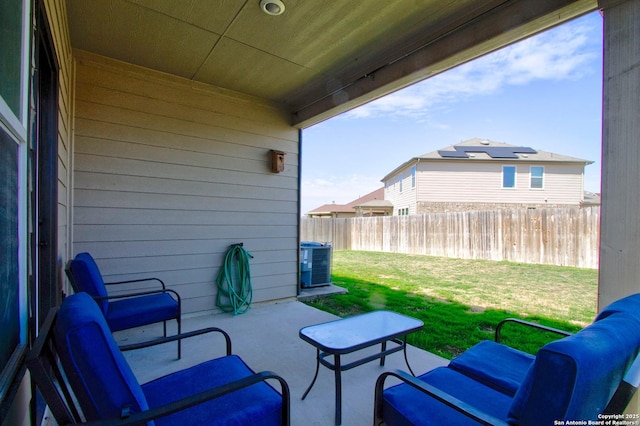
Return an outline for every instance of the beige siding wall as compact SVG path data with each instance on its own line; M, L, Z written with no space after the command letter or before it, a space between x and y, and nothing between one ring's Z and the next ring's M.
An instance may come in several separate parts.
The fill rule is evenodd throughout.
M397 215L399 210L409 208L409 214L416 214L417 179L416 182L416 187L412 187L412 181L411 168L414 166L410 166L401 170L386 183L385 188L385 200L391 201L394 207L393 211L393 215Z
M251 262L254 302L292 297L297 293L298 132L288 124L286 114L274 105L221 89L202 85L77 51L76 124L74 170L74 252L89 251L95 256L108 281L153 275L162 279L182 295L185 314L215 309L215 278L230 244L241 242L254 257ZM286 170L279 174L270 173L270 149L286 152Z
M421 162L418 166L418 197L419 201L436 202L502 203L549 204L579 204L583 196L583 166L571 164L544 164L544 189L530 189L530 166L541 164L482 162L469 162L461 163L437 161L439 162ZM502 165L516 165L516 189L502 189Z
M59 263L58 279L66 283L66 279L63 269L65 264L71 253L71 217L72 193L71 188L72 176L73 105L74 99L73 95L74 85L74 66L67 21L65 1L45 0L45 6L54 44L55 51L59 66L59 96L58 141L58 250ZM69 286L65 285L65 293L70 294Z

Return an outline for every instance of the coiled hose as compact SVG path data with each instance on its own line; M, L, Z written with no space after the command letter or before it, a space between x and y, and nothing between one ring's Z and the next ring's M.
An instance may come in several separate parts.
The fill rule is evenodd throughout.
M223 264L218 273L216 280L218 290L215 304L225 312L233 312L234 315L242 314L248 310L250 306L252 298L252 290L249 261L253 256L244 249L242 243L232 245L228 250L224 259Z

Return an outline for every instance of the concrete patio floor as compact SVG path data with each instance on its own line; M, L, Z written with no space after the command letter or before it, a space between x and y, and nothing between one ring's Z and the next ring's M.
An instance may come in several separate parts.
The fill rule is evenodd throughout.
M336 319L334 315L310 307L298 301L286 301L278 303L257 304L244 314L236 316L222 313L183 318L183 332L213 326L224 329L231 337L234 354L241 356L254 371L270 370L280 375L288 382L291 392L291 422L292 426L333 425L335 401L334 380L333 372L321 366L317 381L306 399L302 401L301 396L312 380L315 370L316 349L298 337L299 328ZM208 334L183 341L181 360L177 360L177 347L175 343L164 344L153 348L124 352L138 380L142 383L177 370L183 369L203 361L224 355L224 340L217 334ZM374 385L379 374L386 370L407 369L403 356L401 352L388 356L384 368L375 361L342 373L343 391L342 425L372 425L373 411ZM446 364L447 360L409 345L407 353L410 364L416 375L436 367ZM152 339L161 336L162 326L158 325L116 333L116 338L120 344ZM169 332L175 332L175 322L170 325ZM345 363L351 358L344 357Z

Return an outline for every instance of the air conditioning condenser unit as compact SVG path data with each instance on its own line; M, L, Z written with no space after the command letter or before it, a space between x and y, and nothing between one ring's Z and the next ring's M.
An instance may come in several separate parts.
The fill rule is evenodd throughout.
M332 248L329 244L313 242L302 242L300 248L301 252L300 255L301 263L300 267L301 287L304 288L331 285L331 256Z

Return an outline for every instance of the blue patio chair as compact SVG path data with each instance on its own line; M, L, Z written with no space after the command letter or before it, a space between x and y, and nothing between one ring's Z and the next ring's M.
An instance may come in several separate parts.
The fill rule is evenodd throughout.
M170 374L140 385L116 342L101 312L90 296L82 292L67 297L60 307L51 310L26 360L31 375L59 425L89 422L93 425L104 424L153 424L157 426L178 425L290 425L290 390L285 380L271 371L254 373L239 356L231 354L231 341L227 333L215 327L163 338L137 345L137 348L207 333L220 333L226 341L226 355ZM280 393L266 381L278 381Z
M78 253L67 265L66 273L75 292L86 292L97 302L112 332L162 322L163 326L164 337L168 336L166 322L173 319L177 321L178 334L181 334L181 302L179 294L173 290L167 289L164 282L158 278L144 278L140 279L105 283L97 264L89 252ZM161 289L148 290L109 296L107 290L107 286L141 282L156 281L161 285ZM178 339L178 358L181 358L181 343Z
M592 324L574 334L568 333L520 320L505 320L523 326L551 331L565 337L546 344L533 356L499 343L500 324L496 330L496 340L480 342L452 360L447 366L438 367L418 377L399 370L382 373L376 382L374 402L374 425L384 424L389 426L420 425L455 425L528 426L581 423L604 424L606 419L619 419L640 384L640 292L615 302L604 309ZM402 382L385 389L385 381L391 376Z

